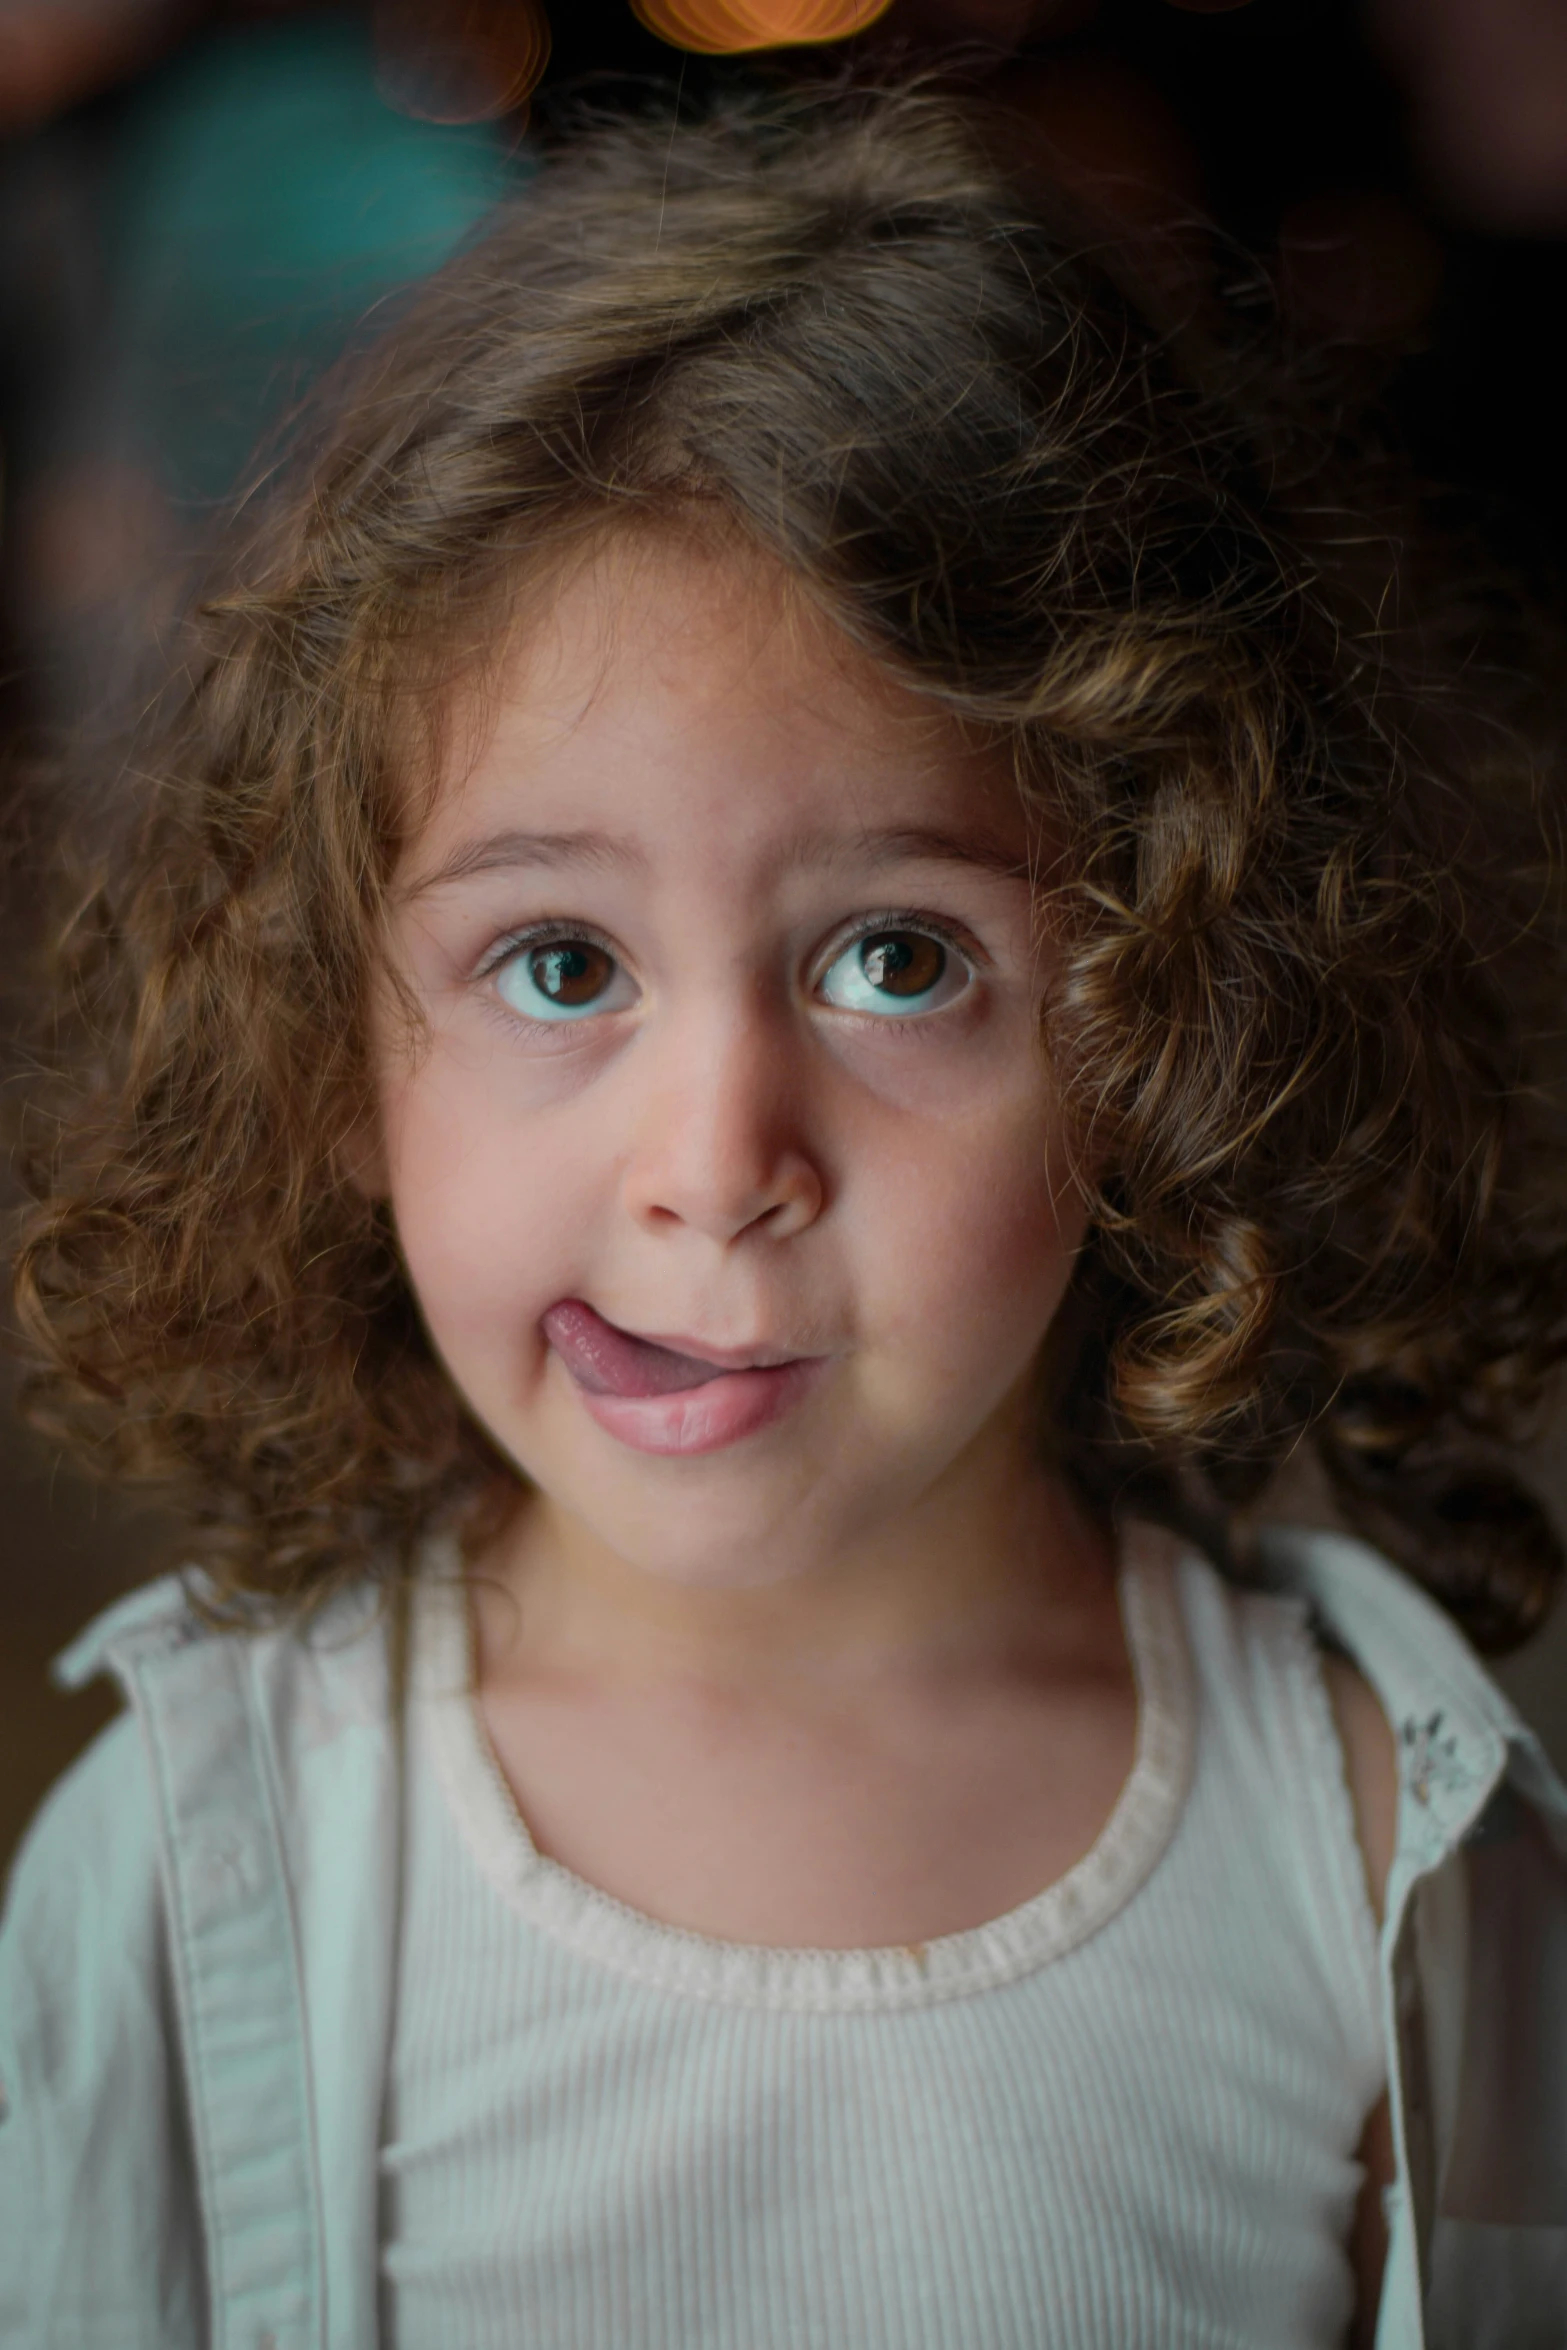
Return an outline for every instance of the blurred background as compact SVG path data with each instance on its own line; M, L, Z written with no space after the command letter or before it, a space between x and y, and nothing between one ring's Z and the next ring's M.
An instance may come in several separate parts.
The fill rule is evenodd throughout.
M0 1006L14 1035L38 881L28 862L30 754L109 704L173 603L210 517L318 372L390 291L442 261L501 194L523 183L567 93L588 84L610 102L643 103L650 78L697 99L716 77L800 78L880 60L985 88L1009 108L1019 153L1145 253L1151 275L1190 290L1227 272L1277 308L1332 392L1405 447L1433 502L1560 616L1567 501L1559 329L1567 290L1567 7L1562 0L383 0L355 7L283 0L0 0ZM93 1609L177 1554L177 1529L86 1486L19 1429L0 1365L0 1864L47 1783L113 1707L105 1690L63 1699L47 1686L46 1661ZM1567 1614L1502 1674L1562 1765L1567 1765ZM1547 1498L1567 1515L1566 1445L1545 1444L1538 1465Z

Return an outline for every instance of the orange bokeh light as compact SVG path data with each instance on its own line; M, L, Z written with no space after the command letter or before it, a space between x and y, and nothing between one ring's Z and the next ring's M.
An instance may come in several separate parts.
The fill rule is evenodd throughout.
M493 119L524 107L550 58L550 27L542 0L458 0L436 9L426 0L376 0L374 19L378 57L377 87L385 102L418 119L452 124Z
M650 30L675 46L703 54L732 54L777 47L826 43L847 38L867 27L885 12L892 0L631 0L635 13Z

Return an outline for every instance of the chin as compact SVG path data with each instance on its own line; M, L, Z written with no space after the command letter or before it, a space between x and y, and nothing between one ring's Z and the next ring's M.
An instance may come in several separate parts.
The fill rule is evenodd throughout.
M782 1586L808 1576L820 1555L814 1544L797 1539L784 1542L769 1539L761 1529L672 1546L665 1539L650 1543L638 1541L633 1534L622 1542L606 1536L626 1562L651 1579L693 1591L749 1591Z

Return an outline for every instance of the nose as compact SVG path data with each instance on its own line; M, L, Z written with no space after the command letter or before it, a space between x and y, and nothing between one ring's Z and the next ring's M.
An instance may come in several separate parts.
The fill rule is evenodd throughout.
M732 1006L721 1020L704 1020L676 1038L645 1067L646 1092L625 1180L625 1205L636 1220L647 1227L687 1227L725 1245L745 1235L782 1241L806 1229L822 1211L826 1189L817 1152L810 1146L789 1041L774 1022Z

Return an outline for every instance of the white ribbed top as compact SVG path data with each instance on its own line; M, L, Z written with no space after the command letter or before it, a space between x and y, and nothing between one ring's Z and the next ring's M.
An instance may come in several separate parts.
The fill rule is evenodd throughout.
M1383 2081L1375 1938L1336 1736L1311 1639L1295 1603L1229 1590L1207 1565L1141 1529L1128 1542L1119 1586L1140 1704L1135 1764L1097 1844L1065 1877L1004 1917L910 1950L820 1951L739 1946L663 1926L610 1898L535 1850L491 1755L471 1695L467 1614L456 1578L427 1577L416 1613L400 1983L383 2162L387 2350L1035 2350L1294 2349L1339 2343L1351 2303L1342 2239L1358 2180L1351 2153Z

